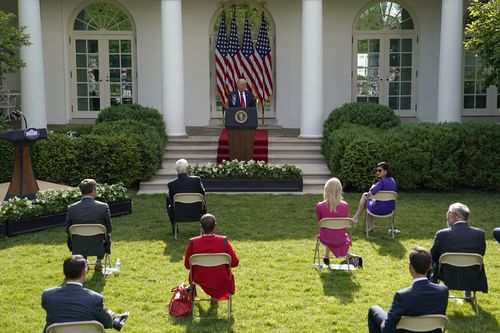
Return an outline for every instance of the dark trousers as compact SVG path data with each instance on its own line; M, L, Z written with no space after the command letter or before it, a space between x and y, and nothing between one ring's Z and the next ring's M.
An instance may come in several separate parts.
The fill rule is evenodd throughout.
M171 224L173 229L174 221L174 215L173 206L173 202L171 201L169 196L167 196L166 199L166 207L168 216Z
M493 236L497 241L498 242L500 243L500 227L498 227L494 229L493 232Z
M373 306L369 309L368 314L368 323L369 333L380 333L381 331L381 325L384 320L387 319L387 314L385 310L384 310L379 306Z
M104 242L105 253L110 254L111 252L111 237L109 233L107 236L107 240L105 241ZM67 244L69 251L73 252L72 251L73 247L71 237L68 236L67 239ZM103 256L98 256L97 259L101 259L101 260L105 257ZM85 256L85 259L87 259L87 256Z

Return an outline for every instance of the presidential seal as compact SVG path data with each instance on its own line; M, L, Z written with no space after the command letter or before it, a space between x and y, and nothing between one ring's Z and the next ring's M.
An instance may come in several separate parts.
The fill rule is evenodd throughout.
M244 110L240 110L236 112L234 117L236 122L240 124L242 124L246 122L248 118L248 114Z

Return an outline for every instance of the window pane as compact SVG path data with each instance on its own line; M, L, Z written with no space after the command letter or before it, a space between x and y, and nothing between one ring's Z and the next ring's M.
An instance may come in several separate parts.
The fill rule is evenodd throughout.
M368 66L371 67L379 67L379 54L369 54L368 61Z
M76 55L76 66L79 67L87 67L87 59L86 55L82 54L80 55Z
M78 69L77 72L77 82L87 82L87 78L88 78L87 74L87 70L85 69Z
M367 97L359 97L358 95L357 100L357 102L366 102L368 101Z
M475 78L475 68L473 67L465 67L464 72L464 79L469 80L474 80Z
M112 68L120 67L120 62L119 55L109 55L109 66Z
M86 41L84 40L76 40L76 52L79 53L86 53L87 48L86 45Z
M357 45L358 54L359 53L367 53L368 51L368 40L364 39L366 40L358 40Z
M486 88L484 82L485 81L476 81L476 88L475 93L478 94L485 94L486 92Z
M356 23L356 30L404 30L413 29L413 22L411 17L407 10L403 8L397 3L389 1L383 1L375 3L364 11L359 17Z
M400 66L400 55L398 54L390 54L390 66Z
M401 102L400 109L403 110L410 110L411 108L411 97L401 97Z
M411 83L409 82L404 82L406 83L401 83L401 95L411 95Z
M482 96L476 96L476 108L481 109L487 108L486 107L486 96L484 95L480 95Z
M399 108L399 97L389 97L389 107L394 110L398 110Z
M98 53L98 41L96 40L88 40L88 53Z
M464 84L464 94L474 94L474 81L465 81Z
M380 52L380 43L379 39L371 39L369 42L369 52Z
M402 68L401 73L401 80L404 81L411 81L411 68Z
M122 55L121 58L121 66L126 68L131 67L131 55Z
M400 50L400 40L398 39L390 39L390 52L399 52Z
M379 102L379 98L377 97L369 97L368 100L369 101L367 102L374 103L378 104Z
M77 92L78 96L87 96L88 93L87 84L78 84L77 87Z
M99 64L98 55L90 55L88 58L88 67L94 69L99 67Z
M98 98L91 98L89 99L90 109L92 111L100 111L100 99Z
M474 107L474 96L464 96L464 108L467 109L473 109Z
M116 5L108 3L98 2L89 5L78 14L73 26L73 30L91 30L114 31L118 30L125 31L132 31L132 25L127 14Z
M412 52L412 39L402 39L402 51L405 52Z
M78 110L81 111L88 111L88 102L87 98L78 98Z
M111 69L110 72L110 81L113 82L120 82L120 70L118 69Z
M132 102L133 102L131 98L123 98L122 101L123 104L132 104Z
M110 88L111 96L120 96L121 94L120 88L120 84L110 84Z
M131 53L131 41L129 40L121 40L121 52L124 53Z
M410 53L403 53L401 56L401 62L402 66L412 66L412 54Z
M468 66L474 66L475 64L475 57L472 51L466 51L465 54L465 65Z
M117 40L109 40L109 52L112 53L119 53L119 41Z
M399 95L399 83L391 83L393 82L389 83L389 95Z

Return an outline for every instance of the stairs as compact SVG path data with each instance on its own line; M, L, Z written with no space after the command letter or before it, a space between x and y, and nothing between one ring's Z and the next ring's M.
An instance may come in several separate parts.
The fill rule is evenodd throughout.
M301 139L297 138L298 133L294 130L286 129L269 129L269 163L276 164L295 164L303 170L303 179L304 187L302 193L308 193L321 194L325 183L331 176L330 172L324 161L320 149L321 139ZM167 182L177 177L175 169L175 162L181 158L185 158L191 165L195 164L216 163L218 136L221 130L220 128L188 128L188 137L179 137L169 138L164 155L162 168L158 170L155 176L148 181L141 182L138 194L167 193Z

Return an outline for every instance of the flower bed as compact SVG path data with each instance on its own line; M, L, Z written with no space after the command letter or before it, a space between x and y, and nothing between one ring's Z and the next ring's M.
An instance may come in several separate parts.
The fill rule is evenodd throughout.
M37 193L33 201L24 198L20 199L16 197L4 202L0 202L0 235L9 236L65 225L66 210L68 205L80 200L81 196L80 192L78 188L70 188L72 189L54 190L49 190ZM106 184L99 184L98 190L97 200L109 203L110 211L112 217L123 215L131 213L131 201L127 196L127 189L121 184L108 185Z
M297 166L288 164L280 165L274 165L260 161L253 161L223 160L221 164L217 165L211 163L203 165L190 166L189 173L201 177L206 190L213 192L253 192L302 191L303 186L302 175L302 170Z

